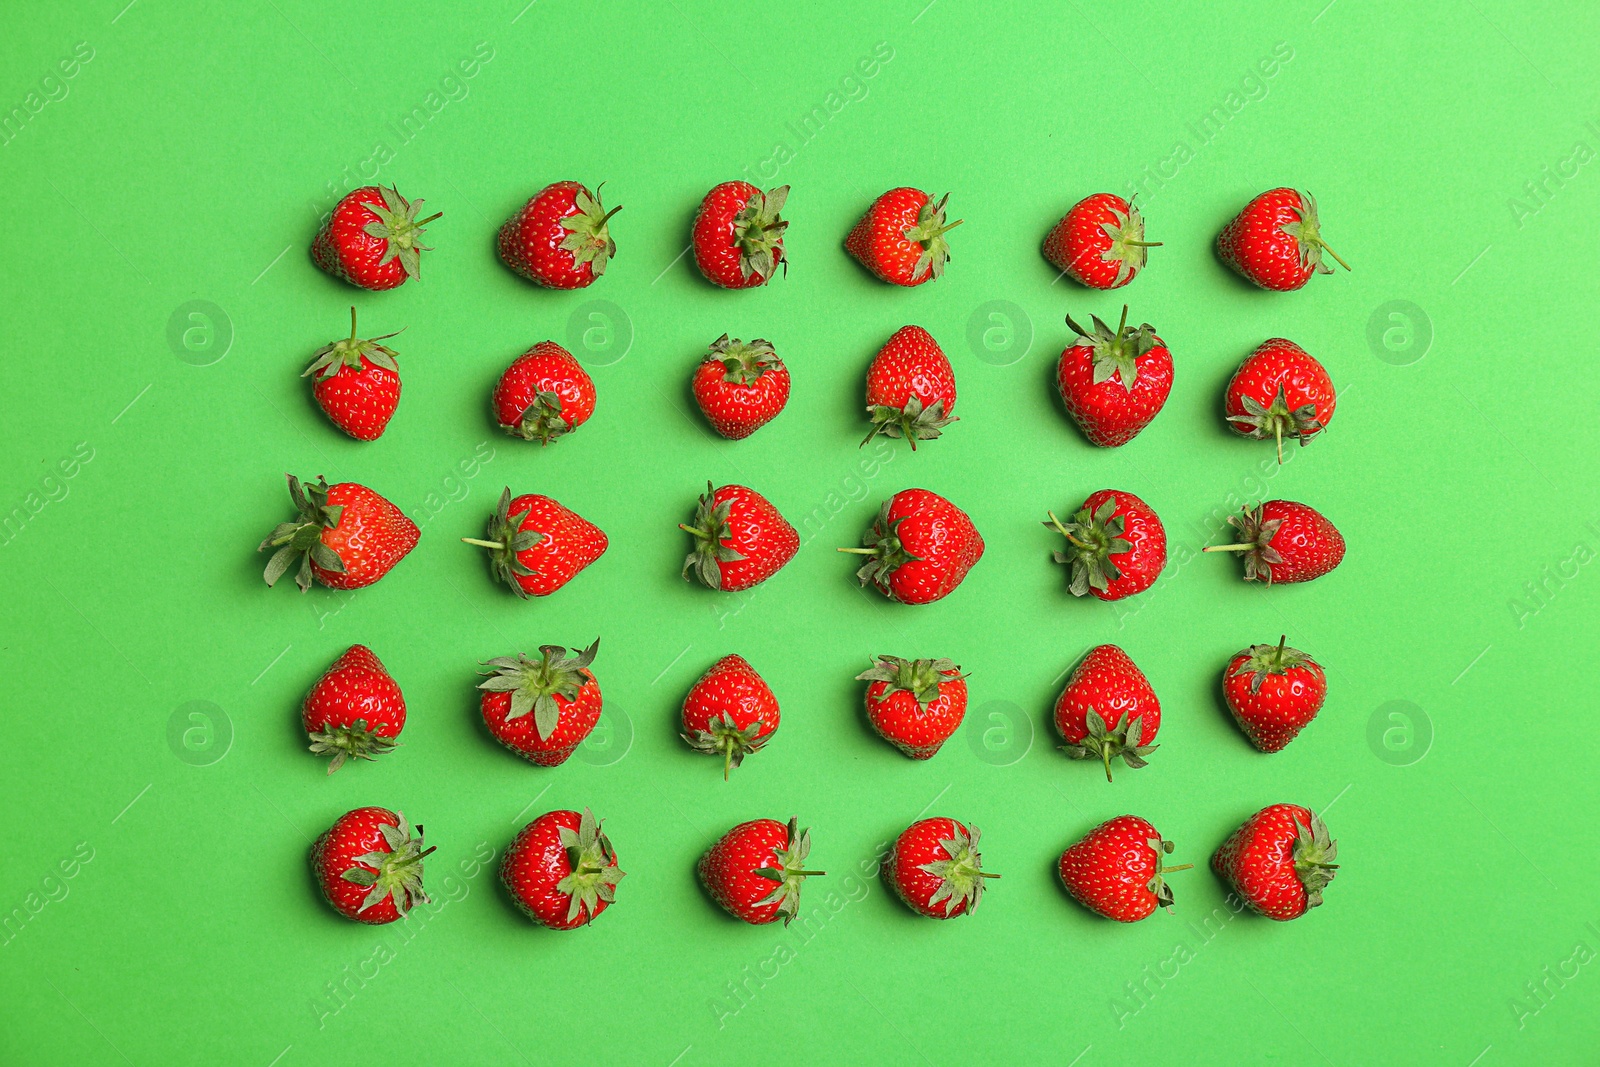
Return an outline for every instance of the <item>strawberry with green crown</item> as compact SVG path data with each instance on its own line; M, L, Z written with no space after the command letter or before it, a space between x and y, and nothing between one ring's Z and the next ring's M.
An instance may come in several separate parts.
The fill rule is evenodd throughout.
M381 436L397 408L401 393L401 383L395 351L380 343L397 335L398 331L369 339L358 339L356 329L356 309L351 307L351 337L322 346L301 377L316 376L313 386L313 397L332 423L357 441L372 441Z
M911 287L942 277L949 254L949 246L944 235L963 221L945 223L945 209L948 194L935 201L925 191L901 186L879 196L848 235L845 247L856 260L882 281L897 285Z
M537 659L520 653L513 657L497 657L486 662L488 678L480 684L482 716L491 734L504 746L535 765L551 767L564 763L593 730L603 709L600 687L590 668L598 649L599 638L583 651L550 645L540 647Z
M786 185L764 192L748 182L737 180L719 184L707 193L695 215L691 241L696 264L707 280L722 288L737 290L767 285L779 267L787 269L782 239L788 224L780 215L790 189Z
M1324 250L1347 271L1351 268L1322 239L1316 201L1309 193L1289 188L1277 188L1256 196L1220 233L1215 244L1219 257L1243 277L1264 290L1289 291L1301 289L1315 273L1332 274L1333 270L1321 258Z
M568 930L591 923L614 902L617 885L625 873L619 869L616 851L591 810L586 807L581 814L570 810L551 811L530 822L518 834L501 861L500 879L517 907L533 921L549 929Z
M1249 907L1272 920L1286 921L1298 918L1323 902L1322 894L1337 872L1337 845L1319 816L1304 806L1281 803L1262 809L1240 826L1213 855L1212 868Z
M799 829L797 819L791 818L787 825L771 819L755 819L733 827L702 856L697 867L700 880L715 902L735 918L757 926L781 920L787 925L799 912L801 887L807 877L822 876L825 872L804 869L811 845L809 829Z
M918 820L899 835L885 864L889 883L903 902L918 914L937 919L947 919L974 912L980 902L986 880L1001 877L982 869L982 860L978 848L980 832L953 819L936 817Z
M609 222L621 206L606 210L600 200L600 187L591 193L583 184L573 181L560 181L543 188L500 228L497 241L502 260L519 276L548 288L569 290L587 287L603 274L617 247L609 232Z
M381 291L396 288L410 278L419 276L421 251L431 250L420 242L426 224L442 216L439 212L418 220L423 200L408 201L393 187L367 186L354 190L341 199L314 240L311 253L318 266L331 275L366 290Z

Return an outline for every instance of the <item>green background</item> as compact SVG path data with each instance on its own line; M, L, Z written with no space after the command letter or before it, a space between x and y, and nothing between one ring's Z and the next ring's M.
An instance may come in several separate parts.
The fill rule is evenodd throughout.
M1577 1063L1594 1057L1600 928L1584 828L1593 812L1596 519L1593 309L1600 117L1592 9L1585 2L1302 0L1280 5L848 3L757 15L697 0L621 6L516 0L445 15L431 5L268 0L240 7L112 0L10 12L0 54L0 182L6 193L3 542L5 849L0 865L0 1062L324 1064L370 1055L428 1063L624 1062L1024 1062ZM1105 817L1144 814L1197 865L1250 811L1282 799L1324 810L1344 864L1323 908L1289 925L1233 914L1208 870L1173 876L1177 907L1130 928L1096 919L1066 899L1052 872L1059 851ZM264 588L255 542L288 511L283 472L370 483L420 521L422 544L388 579L355 595ZM1114 318L1125 296L1172 346L1177 381L1164 413L1128 447L1096 451L1066 422L1050 384L1067 314ZM558 770L534 769L492 744L476 716L479 659L598 636L607 716L586 750ZM628 876L604 921L574 934L539 930L512 909L483 862L540 810L590 805L605 819ZM406 931L345 923L317 900L306 846L347 807L396 806L428 828L433 908ZM836 545L855 544L883 497L914 484L950 495L988 537L987 556L947 601L908 609L859 592ZM1162 750L1113 785L1055 751L1047 714L1067 667L1103 640L1128 649L1164 700ZM1106 485L1138 492L1166 520L1172 562L1154 590L1119 607L1072 599L1038 520ZM793 813L814 832L809 928L745 928L717 912L695 885L693 860L733 822ZM1219 392L1241 355L1280 334L1323 359L1342 392L1332 430L1282 468L1222 426ZM553 495L608 531L611 551L558 596L527 604L494 587L469 547L504 485ZM441 211L419 284L367 295L318 273L306 253L322 211L373 175ZM799 557L750 597L720 596L679 580L683 522L706 479L754 485L805 529ZM588 292L537 291L497 263L493 231L536 188L564 177L606 184L618 257ZM412 715L398 754L327 778L297 732L297 701L327 663L352 642L370 643L404 687ZM930 328L957 367L962 421L924 450L859 451L861 373L877 346L908 321ZM700 195L730 176L790 185L789 277L753 293L714 291L680 255ZM1284 183L1314 192L1330 242L1354 268L1285 296L1248 289L1213 259L1212 236L1254 193ZM852 676L877 652L954 657L972 674L970 724L931 763L910 763L867 731ZM978 825L996 883L975 917L943 924L912 917L862 865L924 810ZM1332 692L1322 717L1281 755L1252 751L1219 707L1216 677L1233 650L1286 633L1327 667ZM1338 522L1351 548L1340 570L1308 586L1247 587L1233 561L1196 555L1232 507L1265 494L1309 501ZM784 728L729 784L674 736L676 705L698 672L730 650L747 655L781 696ZM340 335L353 301L369 334L397 329L405 400L382 441L354 444L325 423L298 374L317 346ZM951 194L953 261L944 280L909 291L877 284L842 253L842 236L875 194L899 183ZM601 400L590 424L544 452L498 435L486 415L488 389L510 358L550 336L588 360ZM1132 185L1161 248L1122 294L1093 294L1054 278L1037 245L1079 196ZM687 375L721 332L771 338L792 369L795 395L780 420L741 444L712 438L688 406Z

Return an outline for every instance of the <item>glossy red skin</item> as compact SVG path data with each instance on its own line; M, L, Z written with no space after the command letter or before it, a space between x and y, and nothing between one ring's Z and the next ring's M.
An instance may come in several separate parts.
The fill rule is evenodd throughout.
M526 279L549 288L568 290L588 287L595 279L590 262L576 264L572 252L559 246L572 233L561 225L561 220L581 213L576 204L578 193L590 194L586 187L576 181L560 181L547 186L533 197L499 229L497 243L502 260L515 272Z
M912 488L896 493L892 498L888 517L891 522L902 520L896 528L898 538L915 559L895 568L886 582L881 578L874 579L874 586L891 598L906 604L926 604L942 599L957 588L970 570L982 557L986 545L967 514L948 500L926 489Z
M1261 194L1252 200L1219 234L1216 245L1219 256L1248 280L1265 289L1276 291L1290 291L1302 288L1314 272L1314 268L1302 266L1299 239L1282 232L1281 226L1300 221L1300 193L1293 189L1279 188Z
M1112 496L1117 500L1113 517L1120 515L1124 520L1123 538L1132 546L1127 552L1113 553L1109 557L1119 570L1119 577L1108 582L1106 590L1090 589L1091 594L1104 601L1116 601L1148 589L1159 576L1166 563L1166 538L1163 525L1156 514L1141 498L1127 491L1103 489L1091 494L1082 507L1093 512Z
M1057 731L1067 744L1077 745L1088 735L1087 714L1091 708L1099 714L1109 728L1138 718L1141 724L1139 737L1129 741L1138 745L1153 745L1159 729L1161 716L1160 702L1144 674L1118 645L1104 644L1092 649L1074 669L1055 705L1054 718Z
M690 734L709 731L711 720L727 715L740 730L757 723L761 724L753 739L755 743L762 743L775 732L781 721L779 704L769 685L741 655L730 654L717 661L694 685L686 697L681 710L683 731Z
M1131 267L1128 276L1119 284L1116 280L1119 268L1117 263L1104 261L1101 256L1112 247L1112 239L1101 227L1117 222L1112 209L1120 211L1126 216L1131 209L1127 200L1112 193L1097 193L1080 200L1047 234L1043 247L1044 256L1060 270L1081 284L1099 290L1116 289L1131 282L1144 266Z
M1115 447L1125 444L1139 434L1160 412L1172 389L1174 371L1171 353L1157 335L1153 349L1135 360L1135 382L1131 391L1123 386L1120 371L1098 384L1094 383L1093 348L1086 344L1073 344L1064 349L1057 367L1058 390L1070 415L1091 444L1103 447Z
M937 919L953 918L968 913L968 900L962 896L948 913L942 900L937 906L929 902L940 887L943 879L918 868L924 864L946 861L952 858L940 842L953 839L958 828L963 835L969 834L968 827L950 818L933 817L914 822L896 840L885 864L890 884L903 902L919 914Z
M311 569L316 580L333 589L352 590L371 585L383 577L417 545L420 529L392 503L371 489L356 483L339 483L330 487L326 504L343 508L337 526L322 532L321 541L340 556L345 568L343 573L329 571L313 562Z
M1334 386L1323 365L1293 342L1282 338L1273 338L1264 342L1240 363L1225 390L1225 415L1242 416L1247 413L1242 399L1247 396L1263 407L1270 407L1282 386L1287 408L1292 412L1308 404L1315 405L1315 416L1325 429L1337 406ZM1228 421L1227 425L1242 436L1251 436L1251 427ZM1308 441L1322 431L1303 435L1303 440Z
M375 364L364 355L360 357L360 369L343 364L333 376L316 380L313 385L313 395L322 410L336 426L357 440L370 441L381 437L397 408L401 393L401 381L399 375Z
M692 382L692 390L697 404L710 425L720 435L731 440L746 438L781 413L789 398L791 383L788 368L781 364L765 369L754 383L727 382L724 364L716 358L708 358L697 367Z
M908 287L923 284L934 277L930 268L921 278L913 279L914 268L923 253L921 243L905 238L905 231L918 225L921 210L931 199L927 193L914 188L899 187L881 195L852 229L846 240L846 250L881 281Z
M799 533L766 498L752 489L738 485L724 485L713 492L714 507L731 501L728 521L731 535L721 539L721 544L731 547L742 555L743 559L719 562L721 592L736 592L750 588L770 578L793 558L799 547Z
M1147 886L1160 865L1161 856L1148 842L1161 837L1152 824L1140 817L1124 815L1106 821L1062 853L1058 867L1061 880L1072 896L1089 909L1105 917L1121 922L1136 922L1149 916L1158 906L1158 898Z
M729 831L704 854L698 864L698 874L704 886L718 904L737 918L747 923L758 925L772 923L779 918L777 901L761 903L780 884L751 873L762 868L783 869L774 852L790 847L787 824L770 819L757 819L740 824Z
M964 717L968 696L965 680L950 671L939 685L939 695L924 711L911 691L898 690L884 698L890 682L879 680L869 683L865 695L865 708L874 730L910 758L921 761L932 758L944 743L959 727Z
M1268 673L1264 675L1258 692L1251 693L1251 674L1237 675L1239 667L1252 659L1247 648L1236 654L1225 669L1222 685L1225 701L1241 728L1252 743L1263 752L1279 752L1320 712L1326 697L1327 685L1323 669L1312 659L1281 674Z
M316 235L312 248L313 259L325 272L368 291L386 291L397 287L408 279L399 257L379 266L388 242L364 232L367 224L381 220L366 204L384 205L382 191L376 186L365 186L346 194L335 207L328 221Z
M581 823L581 814L568 810L555 810L540 816L522 829L504 855L500 868L500 878L516 906L539 925L558 930L570 930L586 924L604 912L612 903L602 899L596 902L591 916L584 907L570 921L567 917L572 895L557 890L557 885L572 872L572 867L566 850L561 844L559 830L564 827L577 834Z
M751 197L762 193L757 187L745 181L737 180L719 184L707 193L697 211L692 228L692 245L695 262L704 276L714 284L727 289L745 289L765 285L771 279L754 272L747 279L743 275L740 263L741 253L734 239L734 220L746 207ZM784 256L781 237L774 254L773 273L777 273Z
M492 404L497 422L504 428L513 429L521 425L523 415L540 392L553 392L561 399L561 416L571 431L584 424L594 413L597 397L593 381L576 359L559 344L549 340L539 342L512 363L500 378L493 393Z
M358 857L374 852L386 853L391 851L380 830L379 825L399 826L399 817L395 812L379 807L363 807L347 812L316 840L312 849L312 865L321 892L330 905L347 918L371 925L381 925L392 922L401 917L390 894L364 911L358 910L372 888L345 880L341 875L354 867L376 872L370 865L357 862Z
M1294 868L1294 845L1298 837L1295 820L1309 827L1311 818L1309 809L1296 805L1279 803L1263 809L1251 817L1220 846L1212 858L1212 867L1251 908L1270 919L1285 921L1300 917L1307 911L1308 896Z
M953 367L931 334L920 326L908 325L900 328L879 351L869 366L866 378L866 402L869 407L878 406L903 409L912 396L916 396L925 408L942 401L944 415L953 414L957 396Z
M1282 563L1268 566L1272 584L1283 584L1313 580L1333 570L1343 559L1345 552L1344 539L1332 523L1310 506L1293 501L1273 500L1262 504L1263 522L1281 518L1283 522L1269 543L1284 558Z
M399 735L406 721L406 708L401 689L374 653L364 645L353 645L336 660L311 688L302 704L302 724L309 735L335 727L349 727L362 720L369 731L380 738L393 738Z
M553 767L564 763L594 729L602 710L602 699L599 685L591 672L585 668L581 672L586 679L575 700L569 701L558 695L554 697L559 711L556 729L545 739L539 737L533 712L507 720L513 701L510 693L483 691L481 698L481 710L486 725L493 736L505 747L538 766Z
M530 575L517 575L516 580L523 590L533 596L546 596L557 591L604 553L608 546L608 538L601 529L548 496L525 494L512 499L508 511L508 515L517 515L526 509L528 513L519 526L519 530L534 530L543 535L533 547L517 553L518 560L535 572Z

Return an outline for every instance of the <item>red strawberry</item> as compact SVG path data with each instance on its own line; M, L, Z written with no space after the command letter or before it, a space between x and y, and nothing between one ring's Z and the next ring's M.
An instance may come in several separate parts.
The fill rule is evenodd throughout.
M767 284L780 264L787 268L782 239L788 223L779 216L790 189L787 185L765 192L747 182L736 180L720 184L707 193L698 210L692 228L692 246L697 266L708 281L725 289L744 289Z
M724 778L728 778L730 768L739 766L745 756L762 748L780 724L780 711L777 699L768 684L742 656L731 654L720 659L697 680L682 704L682 737L694 750L720 756L724 759Z
M265 580L270 587L300 558L295 580L303 593L309 589L313 578L329 588L348 590L362 588L378 581L415 547L421 534L417 526L389 501L371 489L356 483L339 483L329 487L324 478L304 487L296 477L288 474L289 492L300 515L298 521L279 523L257 549L276 548L265 569Z
M698 876L715 901L733 916L756 926L782 919L786 925L798 912L801 887L805 878L826 873L802 869L810 848L809 829L801 831L794 818L786 825L770 819L758 819L739 824L724 835L699 859Z
M746 343L725 334L711 344L707 357L698 365L692 380L693 395L702 413L715 431L731 441L746 438L781 413L788 400L790 389L790 373L768 340L758 339Z
M1108 291L1129 283L1145 265L1148 247L1158 247L1162 242L1145 242L1143 217L1129 201L1110 193L1096 193L1078 202L1047 235L1043 247L1043 255L1062 272L1089 288Z
M616 852L590 809L585 808L582 814L567 809L547 812L525 826L505 853L500 868L500 878L515 904L536 923L551 929L568 930L590 923L614 901L616 886L625 873L618 868Z
M311 741L310 750L318 754L332 754L327 773L337 771L350 757L369 760L392 751L407 719L403 693L376 655L364 645L354 645L344 652L313 685L302 704L302 723Z
M1044 525L1066 536L1070 547L1052 554L1056 562L1071 566L1070 591L1077 597L1088 593L1104 601L1116 601L1148 589L1160 574L1166 563L1166 536L1157 514L1135 494L1104 488L1091 494L1069 522L1064 523L1051 512Z
M423 200L408 201L392 187L367 186L354 190L341 199L314 240L311 253L318 266L329 274L366 290L379 291L392 289L419 275L420 251L432 249L420 243L425 224L439 218L442 212L417 220Z
M1285 921L1297 918L1322 903L1322 891L1336 875L1337 846L1319 816L1302 806L1281 803L1265 808L1253 815L1225 841L1212 857L1212 868L1254 910L1271 919Z
M351 307L351 337L324 346L314 353L314 360L301 377L317 374L312 393L324 412L336 426L357 440L371 441L381 436L398 406L401 386L395 351L379 343L397 335L398 331L371 339L358 339L356 335L356 309Z
M893 656L878 656L868 670L856 676L857 680L870 682L865 693L865 706L870 722L877 733L914 760L929 760L961 725L967 705L967 686L958 666L948 658L908 660Z
M799 547L799 532L759 493L742 485L727 485L714 489L708 481L706 494L700 496L693 525L680 524L680 528L694 536L694 547L685 560L682 575L687 581L692 573L707 587L727 592L743 591L769 579L792 559Z
M600 186L593 194L577 181L562 181L546 186L500 227L497 248L505 264L520 276L548 288L568 290L586 287L605 272L609 259L616 254L616 246L609 234L609 220L621 207L605 211L599 197Z
M902 186L879 196L848 235L845 246L847 251L880 280L903 286L914 286L942 276L950 252L944 234L965 220L945 224L945 206L948 194L934 202L926 192Z
M1127 326L1127 305L1116 333L1095 315L1093 333L1087 332L1068 317L1067 324L1080 336L1061 353L1056 380L1065 407L1090 443L1104 447L1121 446L1137 436L1159 413L1171 392L1174 371L1170 352L1148 323L1135 328Z
M1245 553L1245 580L1262 580L1269 585L1308 581L1332 571L1344 559L1345 545L1342 536L1332 523L1311 507L1294 501L1269 500L1228 519L1239 537L1239 543L1205 547L1203 551L1237 551Z
M971 568L982 558L985 543L967 515L950 501L926 489L913 488L900 491L882 505L870 531L864 536L862 548L843 548L839 551L871 557L856 572L863 587L870 583L887 597L906 604L927 604L943 598L959 586Z
M1278 646L1254 645L1235 654L1223 674L1223 691L1226 702L1235 719L1252 744L1263 752L1276 752L1282 749L1321 711L1326 695L1326 678L1320 665L1306 653L1286 646L1286 635Z
M1257 196L1221 231L1216 242L1216 251L1223 261L1248 280L1261 288L1277 291L1299 290L1314 273L1334 273L1321 259L1325 250L1342 268L1351 269L1320 237L1316 203L1311 194L1288 188L1277 188Z
M933 337L923 327L908 325L899 329L879 351L868 368L866 383L867 413L873 426L863 445L879 434L908 440L915 451L917 441L938 438L944 428L957 419L953 414L957 394L953 368Z
M1337 402L1332 382L1323 366L1292 341L1273 337L1259 346L1238 367L1226 388L1224 410L1230 428L1242 435L1258 439L1275 438L1281 464L1283 437L1298 438L1302 446L1327 426Z
M423 859L435 849L423 847L422 826L413 828L403 815L380 807L363 807L346 812L314 842L311 855L313 870L324 898L343 916L366 924L381 925L403 917L414 904L430 902L423 888Z
M998 878L999 874L983 871L978 846L981 833L952 819L935 817L915 822L899 835L886 862L889 881L902 901L913 910L931 918L946 919L975 911L981 899L985 879Z
M1154 741L1159 729L1161 712L1159 700L1144 674L1117 645L1105 644L1094 647L1075 667L1054 707L1055 726L1066 743L1064 749L1072 759L1099 759L1103 763L1108 781L1112 780L1111 761L1120 756L1128 767L1137 769L1146 765L1145 757L1157 747Z
M582 425L593 414L597 397L592 379L573 356L559 344L546 340L538 343L512 363L499 379L491 398L497 423L508 434L545 445Z
M463 542L490 550L492 576L506 583L519 597L546 596L558 590L605 552L609 543L604 531L548 496L527 493L513 499L507 486L488 525L487 539L461 538Z
M554 767L564 763L594 728L603 709L599 684L588 668L597 653L598 639L588 647L569 656L563 646L541 646L537 660L523 655L490 659L485 665L494 668L477 688L484 690L481 700L482 716L492 735L509 749L538 766Z
M1192 864L1164 866L1163 859L1173 851L1173 844L1163 839L1150 822L1137 816L1123 815L1102 823L1060 855L1059 877L1071 895L1087 908L1103 916L1121 922L1134 922L1146 918L1159 906L1170 908L1174 900L1162 875L1192 868Z

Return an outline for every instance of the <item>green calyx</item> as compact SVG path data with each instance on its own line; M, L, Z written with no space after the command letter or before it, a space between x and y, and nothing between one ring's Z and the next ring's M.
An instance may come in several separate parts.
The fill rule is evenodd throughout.
M569 432L573 427L562 414L562 402L560 396L552 391L541 391L535 394L534 400L525 408L517 425L501 427L512 436L531 441L538 440L543 446Z
M609 235L608 220L621 209L621 205L606 212L600 198L601 184L592 196L581 188L574 198L578 213L563 218L559 224L569 232L559 246L572 254L575 266L589 262L593 276L603 275L610 258L615 255L616 245Z
M541 646L537 660L520 653L513 657L499 657L486 661L484 665L493 668L478 688L490 692L506 692L511 694L511 707L505 719L509 721L533 713L536 732L541 740L547 740L558 726L560 710L557 698L568 703L575 701L588 679L584 672L593 662L600 642L598 638L588 648L581 651L552 645Z
M1337 857L1337 842L1331 839L1328 829L1318 815L1312 812L1309 827L1296 818L1295 825L1297 835L1293 851L1294 870L1307 895L1307 909L1322 904L1322 890L1334 879L1338 864L1333 862Z
M1264 439L1270 436L1276 440L1279 464L1283 462L1282 444L1285 437L1298 438L1303 447L1311 437L1325 427L1316 416L1316 403L1309 402L1291 411L1287 404L1284 384L1280 384L1270 404L1264 407L1253 397L1246 395L1239 397L1246 414L1227 416L1227 420L1240 429L1247 429L1247 436L1257 439Z
M423 888L423 859L435 849L423 846L423 829L420 825L413 829L403 813L398 813L399 825L380 824L379 829L389 850L371 852L356 858L356 863L364 865L351 867L340 874L343 880L371 889L357 910L362 912L387 898L392 898L396 910L403 918L414 904L431 902Z
M316 374L319 381L330 379L346 366L361 371L363 356L371 363L397 374L396 352L379 343L398 335L399 331L369 339L359 339L356 335L356 309L351 307L351 337L323 346L314 353L314 360L301 376L306 377Z
M884 655L876 657L871 667L855 677L858 681L882 681L888 683L883 695L884 699L898 691L910 692L923 713L940 697L940 685L965 678L958 665L948 658L907 660L900 657Z
M724 761L724 779L728 779L730 770L739 766L746 755L757 751L764 746L766 739L758 736L767 724L762 720L757 720L744 727L739 727L730 714L724 713L710 718L707 729L684 733L680 735L694 750L709 754L721 755Z
M420 243L425 224L441 217L442 213L436 213L420 220L416 218L423 204L423 200L408 201L393 187L379 187L383 204L362 203L378 217L363 228L365 233L386 242L386 248L379 266L398 258L407 277L419 277L419 252L430 248Z
M1131 202L1127 213L1114 208L1110 209L1115 221L1102 224L1101 228L1111 240L1111 246L1101 254L1102 261L1117 264L1117 273L1112 287L1118 287L1124 284L1133 274L1144 266L1147 258L1146 248L1160 246L1161 242L1146 242L1143 217Z
M1299 218L1280 227L1281 232L1296 239L1299 249L1301 267L1325 274L1333 274L1333 269L1323 262L1322 251L1326 252L1347 271L1351 269L1326 243L1320 236L1316 201L1310 193L1298 191L1299 203L1296 209Z
M744 342L725 333L709 346L708 357L724 364L724 382L742 385L753 385L767 372L784 366L770 342L763 339L755 339L749 342Z
M946 263L950 257L949 246L943 235L960 224L965 220L945 223L945 209L948 193L935 201L929 201L922 206L917 224L904 230L906 240L922 245L922 252L913 268L912 279L915 283L931 271L934 279L941 278Z
M545 539L545 535L535 530L520 528L532 509L525 509L514 515L509 514L511 491L506 486L499 500L496 511L489 521L486 539L462 538L463 542L483 548L489 552L491 572L496 579L505 583L521 598L527 599L531 596L518 581L518 577L532 577L536 572L520 560L520 554L533 548Z
M303 593L309 589L313 579L312 564L333 573L344 573L346 568L338 554L321 541L323 531L337 528L344 506L328 506L327 501L329 486L321 475L315 484L304 486L292 473L287 477L291 498L299 513L299 521L279 523L258 547L258 551L275 549L265 568L264 577L270 588L299 559L296 582Z
M557 892L570 896L566 920L570 922L582 914L586 923L592 922L600 901L613 902L616 886L625 873L619 870L614 849L590 809L584 808L577 832L563 826L558 828L559 841L566 852L570 870L556 885Z
M880 434L893 438L902 438L908 441L915 452L918 440L929 440L941 436L942 430L958 418L944 413L944 400L937 400L925 407L920 397L911 395L902 409L883 405L870 405L866 408L873 427L862 443L861 448Z
M804 870L804 862L810 851L809 829L799 830L796 818L791 818L787 827L787 847L773 851L777 867L763 867L753 870L753 874L776 883L773 890L756 904L776 903L778 912L786 925L798 914L800 887L806 877L826 875L823 871Z
M1204 552L1225 551L1244 553L1245 580L1272 581L1272 566L1283 563L1282 555L1270 544L1284 520L1263 520L1263 507L1258 504L1253 508L1245 507L1239 515L1228 516L1228 521L1239 534L1239 541L1233 544L1204 547Z
M721 542L733 535L730 523L731 501L715 504L713 486L708 480L706 493L698 498L698 506L693 524L680 524L680 528L693 536L695 545L685 560L681 576L687 581L692 571L703 584L713 589L721 589L720 563L745 559L743 554Z
M1090 346L1093 366L1093 384L1098 385L1116 375L1125 389L1132 392L1137 376L1136 360L1151 351L1155 346L1154 328L1148 322L1132 328L1127 324L1128 308L1125 304L1118 329L1114 332L1097 316L1092 316L1093 331L1086 331L1069 316L1065 317L1067 324L1080 338L1074 345Z
M1118 505L1115 497L1109 497L1092 512L1086 507L1079 510L1069 522L1063 522L1050 512L1043 524L1066 537L1069 543L1068 550L1053 552L1054 561L1071 567L1069 590L1075 596L1084 596L1092 589L1105 591L1111 582L1122 575L1110 556L1130 551L1133 544L1124 538L1125 517L1115 514Z
M742 277L747 280L754 275L765 281L770 279L776 268L783 234L788 225L779 215L789 192L789 186L780 186L764 194L759 191L753 193L742 210L735 216L733 241L740 251L740 266Z
M907 549L897 535L897 530L904 517L890 521L889 514L891 501L884 501L871 528L863 538L863 546L859 548L840 548L839 551L869 557L857 571L857 576L862 586L872 583L887 586L888 580L900 566L920 559Z
M1159 905L1170 910L1174 900L1170 887L1165 883L1163 875L1193 868L1193 864L1166 866L1161 861L1173 852L1174 844L1157 836L1147 841L1156 854L1156 868L1146 888L1155 896Z
M1232 672L1235 677L1250 676L1250 692L1258 693L1265 677L1269 675L1283 675L1295 669L1304 667L1312 662L1311 657L1300 650L1286 646L1286 635L1283 635L1278 646L1263 644L1249 646L1248 658Z
M1080 743L1061 746L1072 759L1097 759L1103 762L1108 782L1112 780L1111 761L1120 757L1129 768L1138 769L1147 765L1144 757L1154 751L1160 745L1142 745L1138 743L1142 736L1142 719L1137 717L1129 720L1125 717L1110 727L1101 715L1092 707L1086 711L1085 721L1088 732Z
M979 848L980 831L975 827L965 834L960 824L955 824L953 838L939 841L949 859L917 865L919 869L942 880L928 902L932 906L943 903L946 917L950 915L965 901L967 915L975 911L981 899L985 881L1000 875L982 871Z
M391 738L380 736L369 728L365 719L358 719L350 726L332 726L325 723L322 730L310 734L310 751L319 755L332 755L327 771L330 775L342 767L348 759L356 758L370 760L394 750L398 743Z

